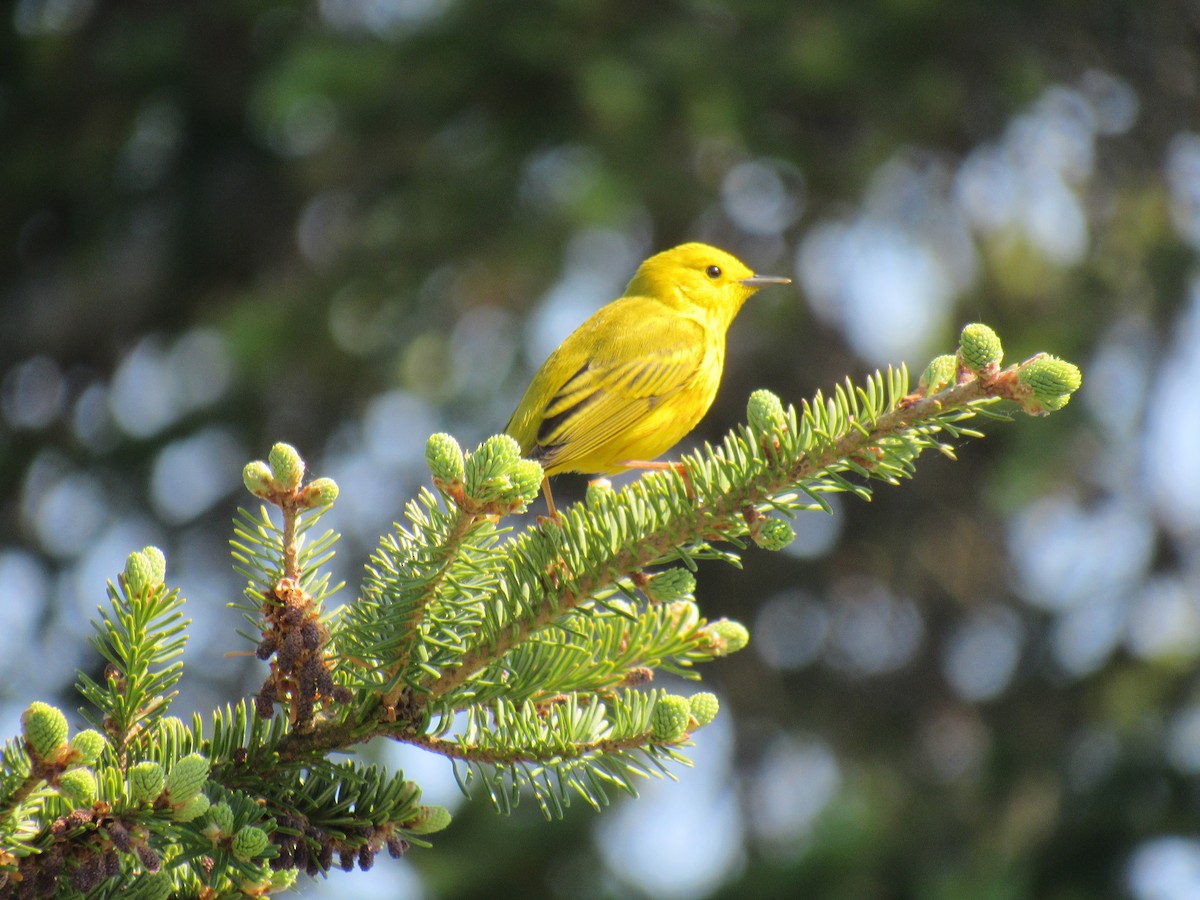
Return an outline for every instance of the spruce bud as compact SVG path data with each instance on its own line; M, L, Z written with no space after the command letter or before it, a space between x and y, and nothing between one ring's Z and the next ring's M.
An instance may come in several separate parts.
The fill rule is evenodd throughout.
M1043 414L1060 409L1068 403L1072 394L1081 387L1082 377L1080 370L1073 364L1048 354L1039 354L1022 364L1017 371L1018 380L1031 394L1031 402L1023 402L1026 411L1035 414Z
M235 857L244 862L261 855L269 843L268 835L264 830L255 826L244 826L234 835L231 845L232 852Z
M83 765L92 765L96 762L106 745L106 739L97 731L89 729L77 733L71 742L71 747L74 752L79 763Z
M512 477L513 471L521 460L520 448L515 439L505 433L488 438L465 462L465 483L467 495L476 501L482 503L511 499L516 492Z
M519 459L514 467L510 475L515 496L511 499L516 502L530 503L536 498L541 485L545 477L544 471L539 463L533 460Z
M90 769L81 767L70 770L62 774L57 785L60 794L71 802L76 807L85 807L90 806L95 802L97 795L97 785L94 773Z
M284 490L292 491L299 487L303 479L305 471L305 464L297 450L292 446L286 443L281 442L275 444L271 449L268 455L268 463L275 480Z
M757 546L770 551L778 551L789 545L795 539L795 531L789 523L781 519L767 518L758 522L756 527L751 530L751 536Z
M414 823L406 826L406 830L413 834L428 834L444 830L451 823L451 814L447 808L440 806L422 806L419 811L417 818Z
M133 766L129 772L130 797L136 803L151 803L161 795L165 785L165 777L163 769L159 763L152 761L143 761Z
M921 376L918 383L918 393L927 396L934 394L955 383L957 377L958 359L953 355L942 355L935 358L930 362Z
M652 712L651 729L654 738L661 741L673 741L681 737L686 731L690 723L691 714L689 702L686 698L675 695L660 695Z
M258 460L248 463L243 470L243 479L246 489L252 494L265 500L276 488L275 480L270 467L264 461Z
M178 760L167 775L166 784L173 805L178 806L186 802L199 793L207 781L210 764L208 759L197 753L192 753Z
M338 486L332 478L324 477L313 481L306 486L301 493L300 502L304 508L311 509L329 506L337 499L339 492Z
M181 805L176 805L171 818L178 822L189 822L204 814L210 807L211 803L207 796L201 793L197 793Z
M783 427L788 420L781 401L778 396L767 390L761 389L753 392L748 400L747 409L748 422L751 429L759 435L769 435Z
M719 710L719 701L715 694L708 692L702 692L692 695L689 699L689 707L691 716L696 722L698 726L705 726L714 720Z
M710 641L710 651L717 657L723 657L739 651L749 643L749 632L741 623L727 619L720 619L709 624L704 630Z
M959 355L966 367L975 372L999 365L1003 358L1003 349L998 335L989 326L979 323L973 323L964 327L960 335L960 346Z
M435 480L448 484L463 481L465 474L465 460L460 446L451 435L444 433L435 433L428 439L425 452L427 463Z
M223 835L231 835L234 831L234 815L231 807L227 802L221 801L211 806L209 810L209 816L219 832Z
M55 757L66 742L68 731L68 724L64 714L57 708L40 701L34 701L24 712L21 719L24 738L30 749L39 760L46 761Z
M612 496L613 492L611 481L607 478L602 477L590 480L587 486L585 494L585 504L590 508L596 508L604 499Z
M165 579L166 561L162 551L156 547L150 546L127 556L124 572L125 583L131 596L136 597L162 585Z
M692 572L684 568L677 567L662 571L654 575L647 585L648 592L653 600L660 603L671 603L681 600L690 600L696 587L696 579Z

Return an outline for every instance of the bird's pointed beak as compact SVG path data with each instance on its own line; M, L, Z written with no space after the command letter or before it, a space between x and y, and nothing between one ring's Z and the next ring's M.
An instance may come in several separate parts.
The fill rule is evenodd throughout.
M792 279L786 277L769 275L756 274L740 280L742 284L750 287L759 288L770 285L777 285L790 284Z

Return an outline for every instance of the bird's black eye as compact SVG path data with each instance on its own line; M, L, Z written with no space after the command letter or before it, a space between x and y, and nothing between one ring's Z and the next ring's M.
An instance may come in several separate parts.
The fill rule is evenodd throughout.
M711 279L716 280L722 275L722 271L720 267L716 265L709 265L705 271L707 276Z

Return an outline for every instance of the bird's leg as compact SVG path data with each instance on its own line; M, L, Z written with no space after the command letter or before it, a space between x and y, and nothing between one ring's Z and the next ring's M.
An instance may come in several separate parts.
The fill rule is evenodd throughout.
M561 523L561 518L556 509L553 499L549 480L549 476L545 476L542 485L542 491L547 504L549 514L547 519L556 523Z
M688 469L683 462L627 460L618 464L623 467L633 469L639 469L660 471L673 470L680 476L684 483L686 492L689 498L694 501L696 497Z

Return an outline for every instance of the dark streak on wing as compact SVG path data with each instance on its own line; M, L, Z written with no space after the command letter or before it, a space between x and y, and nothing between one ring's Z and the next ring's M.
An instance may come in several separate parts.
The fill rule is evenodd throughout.
M537 443L525 457L541 464L545 468L549 468L555 465L559 458L562 454L566 445L561 443L545 445Z
M537 434L538 445L550 448L554 436L565 423L580 413L595 401L603 396L603 392L596 391L583 397L580 401L556 414L543 419L539 426Z
M561 425L586 406L596 395L586 395L579 401L551 416L547 416L540 422L536 436L537 446L534 450L549 451L555 446L550 443L555 433ZM547 409L553 408L558 401L571 393L572 386L588 372L591 366L591 362L585 362L578 370L560 386L553 399L546 405Z
M567 379L559 389L556 396L560 396L569 391L575 381L588 372L591 367L591 362L587 361L568 379Z
M628 389L637 396L639 390L653 375L658 374L659 369L656 363L657 361L649 357L642 360L640 365L629 374L627 385Z

